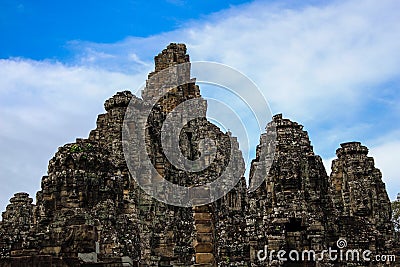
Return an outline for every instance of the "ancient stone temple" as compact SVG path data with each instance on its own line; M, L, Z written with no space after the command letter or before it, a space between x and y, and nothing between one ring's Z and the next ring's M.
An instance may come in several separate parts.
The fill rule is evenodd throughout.
M27 193L16 193L3 213L0 223L0 266L74 266L340 266L398 266L394 263L330 260L324 252L330 248L338 249L338 240L345 240L347 248L369 250L374 254L390 255L394 252L390 204L380 171L376 169L366 147L356 142L342 144L332 165L332 174L328 175L319 156L314 153L308 134L301 125L276 114L260 138L248 181L244 177L244 162L237 139L229 132L224 132L206 119L207 104L190 73L189 57L184 44L171 44L155 57L155 70L149 74L148 80L140 98L128 91L118 92L104 103L106 113L98 116L96 129L91 131L89 137L61 147L50 161L47 174L41 181L41 189L36 195L36 203ZM235 166L229 177L236 179L234 184L221 185L223 197L205 203L201 201L214 195L213 187L185 195L178 195L168 189L165 181L184 187L193 188L215 181L229 166ZM318 260L313 259L280 261L277 254L267 257L265 248L276 251L281 250L314 251ZM168 151L177 147L184 157L176 162L184 164L196 162L196 166L204 164L209 167L193 172L176 166L168 156ZM184 125L178 133L178 143L162 138L180 123ZM189 116L170 116L183 103L188 103ZM207 138L214 140L214 148L201 141ZM190 113L198 113L197 119L190 120ZM182 203L189 196L190 206ZM164 198L177 205L166 204Z

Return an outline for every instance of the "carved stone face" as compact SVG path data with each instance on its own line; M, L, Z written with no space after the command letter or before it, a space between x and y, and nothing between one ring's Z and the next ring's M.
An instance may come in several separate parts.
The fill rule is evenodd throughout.
M371 214L372 209L368 192L365 189L369 187L360 183L358 178L357 180L359 181L353 181L350 185L350 199L353 201L350 201L351 208L352 214L359 216L367 216Z
M77 182L76 183L75 173L74 171L70 171L72 172L68 173L64 183L62 187L61 188L61 193L62 199L61 199L63 207L70 208L75 208L79 207L79 188Z

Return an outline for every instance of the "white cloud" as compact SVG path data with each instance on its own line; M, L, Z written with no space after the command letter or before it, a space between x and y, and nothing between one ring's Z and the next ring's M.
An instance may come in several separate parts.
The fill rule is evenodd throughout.
M135 91L137 86L144 81L146 75L128 75L80 66L66 66L60 63L48 62L41 62L19 59L0 60L0 123L1 127L0 136L0 148L3 153L0 157L0 178L4 186L0 196L0 206L4 211L4 206L14 192L26 191L35 197L35 192L39 189L41 177L46 174L48 161L54 154L59 146L72 141L79 137L87 137L90 130L95 128L96 115L104 112L102 105L105 99L109 98L118 90L128 89Z
M381 170L383 178L383 180L386 184L386 188L388 192L389 196L392 200L396 199L398 193L400 193L400 174L399 170L400 156L400 141L397 137L397 139L391 140L390 139L383 143L377 146L371 148L369 155L374 157L375 162L375 166Z
M358 107L355 103L363 100L363 94L368 93L366 86L371 87L385 80L398 77L400 50L400 26L397 14L399 3L394 1L363 1L363 5L357 1L347 1L339 4L316 8L307 7L299 11L269 9L264 3L260 2L243 9L230 11L236 16L221 14L222 19L182 32L187 40L192 53L192 58L214 59L235 67L251 76L265 92L273 107L291 115L307 118L321 117L317 111L323 109L331 112L338 111L336 105L344 105L351 110Z
M305 6L298 9L291 9L289 5L269 4L264 0L224 11L198 21L191 22L178 30L147 38L128 38L115 44L96 44L75 42L73 46L80 56L87 53L88 48L115 55L119 58L105 61L100 57L96 62L115 67L115 60L120 61L121 71L131 70L134 64L131 57L126 56L132 53L141 57L133 60L139 62L147 62L170 42L186 42L192 60L214 60L231 66L250 76L260 87L270 102L273 110L304 121L338 118L345 121L349 113L357 113L371 94L379 95L378 89L382 82L400 78L397 71L400 67L400 25L397 12L400 6L400 2L394 1L361 1L330 2L329 4L317 6Z
M328 176L331 174L332 161L337 158L335 157L327 159L325 159L323 158L322 160Z

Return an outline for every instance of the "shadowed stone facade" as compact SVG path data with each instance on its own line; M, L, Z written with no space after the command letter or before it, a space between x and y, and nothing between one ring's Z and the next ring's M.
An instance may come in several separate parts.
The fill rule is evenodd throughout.
M0 222L0 266L225 266L389 266L377 263L353 262L342 263L329 260L279 263L276 257L263 261L257 257L266 245L269 250L315 250L318 256L329 247L337 248L337 239L346 239L348 248L370 250L374 253L391 254L393 250L393 226L390 220L391 208L380 171L374 167L373 159L367 156L368 149L356 142L342 144L332 165L332 174L328 176L320 157L314 153L307 133L300 124L275 115L260 139L255 158L252 162L248 186L243 175L245 166L236 137L222 131L205 118L207 104L194 80L174 88L166 94L160 94L159 87L174 79L173 74L162 71L179 63L189 63L184 44L171 44L155 57L155 70L151 74L140 99L127 91L119 92L104 103L106 113L98 116L97 126L86 139L77 139L75 143L62 146L50 161L47 175L42 178L41 189L36 196L36 205L26 192L14 194ZM172 206L152 198L139 187L137 181L157 184L159 179L145 162L147 156L156 172L170 182L184 186L203 185L217 178L229 162L237 168L232 175L238 178L238 182L229 193L212 203L193 207ZM182 103L191 99L199 100L195 107L203 116L187 124L180 133L179 146L186 158L193 160L198 158L211 163L210 167L197 173L185 172L172 165L167 159L161 144L162 126L169 113ZM146 121L145 143L138 144L146 147L146 154L134 153L132 160L139 168L130 173L123 151L123 132L137 128L142 120ZM207 157L209 151L200 154L201 141L204 137L216 140L215 158ZM148 116L140 112L155 98L156 103ZM190 80L190 68L180 74ZM129 116L133 119L124 127L123 120ZM261 187L251 186L262 180ZM130 141L141 140L139 134ZM272 127L276 136L270 137ZM169 192L159 190L168 197ZM203 194L195 197L201 201ZM271 158L271 149L276 153Z

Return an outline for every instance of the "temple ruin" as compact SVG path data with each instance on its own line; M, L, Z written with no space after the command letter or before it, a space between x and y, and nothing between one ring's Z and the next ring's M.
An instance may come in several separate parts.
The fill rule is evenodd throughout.
M36 203L27 193L16 193L3 213L0 223L0 267L36 266L203 266L374 266L396 266L396 263L329 260L326 256L317 261L309 260L280 262L276 255L269 259L259 258L266 246L270 250L300 251L313 250L319 255L330 248L338 249L338 239L347 241L346 248L368 250L375 254L391 255L395 252L390 202L379 170L375 167L366 147L357 142L344 143L336 150L337 158L333 161L331 175L327 174L320 156L315 154L308 135L302 125L284 118L279 114L274 116L267 127L276 127L276 137L273 141L274 157L269 159L264 152L272 147L267 132L261 135L256 157L252 162L248 182L244 176L245 164L236 139L230 132L226 133L205 118L206 104L195 81L176 87L161 98L158 89L163 81L148 83L140 98L128 91L118 92L104 103L106 113L98 116L96 129L91 131L89 137L61 147L49 162L47 175L42 177L41 190L36 193ZM132 177L155 184L158 179L151 175L140 154L133 154L135 164L144 164L139 172L130 173L124 156L122 136L124 129L123 123L128 105L132 106L133 119L129 127L135 129L137 121L147 119L146 142L147 156L158 173L171 182L185 186L201 185L218 177L228 161L236 166L239 182L223 197L209 204L184 207L165 204L149 196ZM160 139L162 124L169 112L187 99L198 99L204 116L187 124L180 134L180 149L189 160L200 156L198 149L201 139L208 137L216 140L217 147L214 158L205 157L205 161L212 162L210 167L198 173L187 173L173 166L164 155ZM155 71L149 74L149 78L167 68L190 61L185 45L172 43L155 57ZM158 99L148 118L143 118L140 113L147 100ZM257 179L263 179L261 186L254 190L248 190Z

